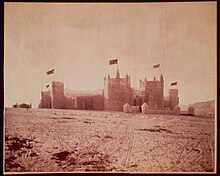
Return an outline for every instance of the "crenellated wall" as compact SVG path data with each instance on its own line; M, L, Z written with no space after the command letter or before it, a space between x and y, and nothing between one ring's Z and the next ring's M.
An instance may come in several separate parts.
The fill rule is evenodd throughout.
M52 83L52 93L49 91L41 92L41 102L39 106L41 108L67 109L92 110L104 110L123 111L123 106L127 103L132 106L139 106L141 112L141 105L146 102L149 107L149 110L158 110L169 109L173 110L175 106L179 104L178 89L170 89L168 97L164 97L164 79L161 73L160 80L153 79L155 80L151 81L147 81L146 77L144 81L140 80L140 88L131 88L131 79L128 74L123 78L121 78L118 69L115 78L111 78L110 75L104 78L104 89L98 91L80 92L76 92L68 90L64 90L64 82L54 81Z
M74 99L71 97L66 97L65 95L64 102L64 109L76 109L75 104L75 99Z
M92 96L92 98L93 110L104 110L104 96L102 95L96 95Z

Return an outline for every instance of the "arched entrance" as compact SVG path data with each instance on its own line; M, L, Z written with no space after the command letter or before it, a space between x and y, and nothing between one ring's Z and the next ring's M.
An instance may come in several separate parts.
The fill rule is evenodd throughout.
M132 105L135 106L139 106L139 110L141 113L141 106L143 101L141 96L137 95L136 95L133 100L133 101Z

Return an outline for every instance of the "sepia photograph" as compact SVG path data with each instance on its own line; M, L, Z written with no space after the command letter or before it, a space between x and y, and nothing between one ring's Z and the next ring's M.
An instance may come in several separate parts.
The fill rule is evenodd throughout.
M132 2L122 3L80 2L76 3L40 2L4 2L4 118L3 141L3 174L72 173L196 173L217 173L217 159L217 102L217 2L212 2L150 2L138 3Z

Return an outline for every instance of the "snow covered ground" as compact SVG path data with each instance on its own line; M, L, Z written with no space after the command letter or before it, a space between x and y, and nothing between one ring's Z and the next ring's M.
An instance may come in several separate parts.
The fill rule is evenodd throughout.
M161 115L145 114L128 114L121 112L91 111L67 110L37 109L27 109L5 108L5 149L4 158L5 172L133 172L142 172L146 173L157 172L215 172L215 119L189 116Z

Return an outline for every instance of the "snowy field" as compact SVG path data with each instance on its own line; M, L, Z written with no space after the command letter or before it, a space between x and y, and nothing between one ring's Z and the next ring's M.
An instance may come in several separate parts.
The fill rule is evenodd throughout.
M136 172L142 172L146 173L155 172L215 172L215 135L214 137L215 122L215 118L207 118L188 116L160 115L126 114L122 112L92 111L67 110L25 109L21 109L5 108L5 147L4 160L5 172Z

